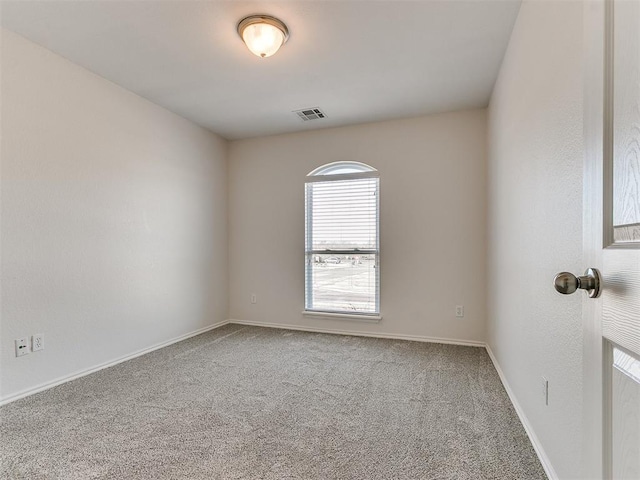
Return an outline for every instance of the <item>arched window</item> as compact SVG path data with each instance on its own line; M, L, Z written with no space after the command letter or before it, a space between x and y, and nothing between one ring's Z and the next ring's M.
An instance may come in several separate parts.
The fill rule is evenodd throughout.
M307 175L305 189L305 214L306 218L305 245L306 264L305 287L305 311L310 312L320 312L338 314L379 315L379 176L377 170L365 164L357 162L336 162L319 167Z

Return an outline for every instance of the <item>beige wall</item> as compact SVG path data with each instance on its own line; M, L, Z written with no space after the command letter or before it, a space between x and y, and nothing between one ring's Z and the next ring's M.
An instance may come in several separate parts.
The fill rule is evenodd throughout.
M230 143L229 179L230 197L230 318L239 320L336 330L429 337L484 342L485 327L485 208L486 110L473 110L411 119L237 141ZM378 325L346 320L303 317L304 297L304 177L319 165L342 160L365 162L379 170L381 195L381 311L384 318ZM454 308L457 303L465 305L465 318L455 318ZM250 304L251 293L257 294L257 304Z
M5 398L20 392L227 319L226 141L8 31L2 31L1 123L2 291L0 394ZM14 357L14 338L44 332L46 349L20 358Z
M489 286L488 341L522 410L559 478L580 478L582 379L581 295L561 296L554 291L551 280L558 271L582 272L582 164L583 160L582 111L582 3L572 1L525 1L521 8L493 95L489 110ZM549 405L545 406L541 384L542 375L549 379Z

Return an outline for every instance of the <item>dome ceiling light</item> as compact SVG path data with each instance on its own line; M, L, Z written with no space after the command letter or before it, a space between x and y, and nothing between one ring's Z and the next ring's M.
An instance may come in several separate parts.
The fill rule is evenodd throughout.
M279 49L289 39L289 32L287 26L281 21L274 17L266 15L251 15L241 20L237 27L237 31L250 51L257 56L264 58L268 57L276 53Z

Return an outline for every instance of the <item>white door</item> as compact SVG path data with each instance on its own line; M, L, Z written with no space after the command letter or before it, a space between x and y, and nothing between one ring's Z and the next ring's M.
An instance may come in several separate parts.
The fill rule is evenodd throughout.
M584 197L585 227L584 231L585 267L598 268L602 277L602 290L599 298L584 297L584 434L584 478L640 479L640 0L586 0L585 5L585 139L586 143Z

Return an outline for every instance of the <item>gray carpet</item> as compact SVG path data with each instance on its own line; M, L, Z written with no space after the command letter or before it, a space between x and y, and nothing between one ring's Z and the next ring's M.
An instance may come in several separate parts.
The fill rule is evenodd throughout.
M15 479L511 479L544 479L544 473L485 350L478 348L299 332L235 325L231 324L0 408L0 477Z

